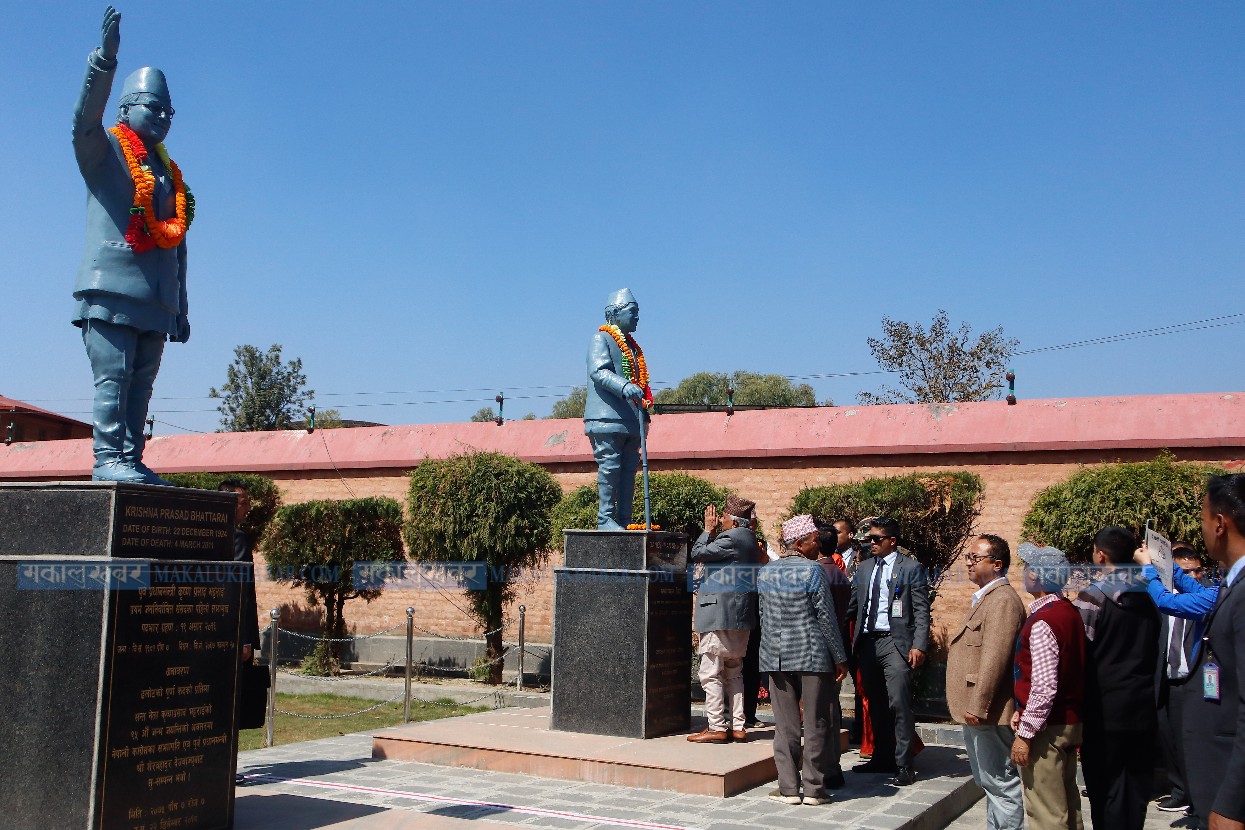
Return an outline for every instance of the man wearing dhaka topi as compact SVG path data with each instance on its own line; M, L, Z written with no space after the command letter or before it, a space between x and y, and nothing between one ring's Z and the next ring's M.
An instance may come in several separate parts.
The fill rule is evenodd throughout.
M105 130L102 121L117 69L121 15L110 5L103 20L100 46L89 55L86 77L74 114L72 146L88 192L85 248L74 291L74 325L80 327L94 376L94 480L168 484L143 464L144 428L154 381L160 365L165 341L186 342L190 333L187 312L185 233L193 218L194 201L162 143L174 113L165 77L159 69L144 66L127 77L122 88L116 126Z
M647 410L652 401L647 368L642 350L632 335L639 323L639 306L630 290L625 288L608 296L605 310L606 322L594 335L587 356L587 382L584 422L598 468L599 511L597 525L600 530L623 530L631 522L635 477L640 464L641 428L647 430L649 418Z

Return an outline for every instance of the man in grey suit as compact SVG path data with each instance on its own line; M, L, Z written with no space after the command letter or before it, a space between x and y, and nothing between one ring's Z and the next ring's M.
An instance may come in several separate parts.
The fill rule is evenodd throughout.
M819 532L811 516L801 514L782 525L783 556L759 570L758 587L762 625L760 670L769 673L771 699L775 720L774 755L779 787L768 798L787 804L821 805L830 802L828 789L843 785L839 764L838 724L834 722L831 698L838 695L838 683L847 675L847 654L839 630L837 617L822 567L814 560L820 551Z
M74 115L73 143L76 159L88 191L85 251L72 296L77 300L73 323L80 327L95 379L93 414L94 438L93 479L161 484L167 484L142 463L147 412L165 341L187 342L190 331L187 314L185 231L193 215L193 196L181 189L180 173L169 160L161 144L170 127L173 110L163 72L146 66L126 78L119 104L117 136L103 127L102 119L117 68L120 14L109 6L102 25L101 46L89 55L87 73ZM139 174L150 182L149 213L136 198L136 181L126 154L143 157ZM123 138L126 133L137 138L136 147Z
M1208 553L1227 571L1190 666L1190 681L1185 684L1183 731L1187 780L1194 813L1213 830L1239 829L1245 827L1245 589L1240 585L1245 564L1245 474L1211 476L1202 505L1202 527Z
M919 562L899 553L899 525L892 518L872 518L864 543L872 549L872 557L861 564L854 576L847 616L855 621L853 645L868 698L874 738L873 758L853 768L854 773L896 773L892 783L904 787L916 781L912 763L916 735L911 706L910 672L923 664L928 646L930 618L927 571Z
M725 743L731 740L745 741L747 737L744 702L743 663L751 632L757 621L756 595L751 578L757 551L756 535L749 527L755 505L750 501L733 495L727 498L724 513L719 517L715 505L705 507L704 531L694 544L689 559L695 563L708 563L696 597L695 629L699 635L700 681L706 697L705 708L708 724L703 731L687 736L693 743Z
M599 497L598 528L604 530L621 530L627 526L632 516L635 476L640 464L641 428L641 410L646 431L649 419L645 405L651 398L646 372L642 367L643 354L632 335L639 323L639 306L630 290L625 288L609 296L605 310L606 324L594 334L587 356L587 382L584 422L598 468L598 493Z

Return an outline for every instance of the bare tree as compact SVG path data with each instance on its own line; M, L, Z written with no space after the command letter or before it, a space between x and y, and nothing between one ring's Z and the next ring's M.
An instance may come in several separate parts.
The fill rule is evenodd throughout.
M1005 336L1001 326L981 333L974 342L971 327L966 321L952 331L946 310L939 309L927 331L919 322L911 324L882 317L882 338L868 338L869 348L881 369L898 373L900 389L884 385L878 393L862 392L856 396L863 405L906 403L948 403L990 400L999 397L1004 384L1004 373L1019 341Z

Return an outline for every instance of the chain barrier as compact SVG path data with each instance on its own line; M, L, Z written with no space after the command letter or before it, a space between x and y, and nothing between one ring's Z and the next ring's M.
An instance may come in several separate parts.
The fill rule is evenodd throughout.
M485 632L481 635L468 637L458 637L439 634L412 623L412 627L416 630L422 633L435 638L452 641L474 641L483 638L502 632L510 625L510 621L506 621L499 627L491 631Z
M312 635L285 629L280 629L281 634L293 636L301 639L312 640L329 643L343 643L369 639L391 633L405 627L405 622L381 631L374 632L370 634L353 636L344 638L327 638L316 635Z
M303 674L302 672L285 669L278 667L279 672L286 675L331 682L336 682L348 680L360 679L379 675L397 667L399 663L391 662L376 670L362 674L336 677Z
M293 713L282 710L274 707L274 712L284 715L302 719L321 720L334 720L347 718L377 710L386 705L396 702L404 696L404 692L400 692L391 698L375 705L358 711L345 714L331 715L317 715Z
M392 659L382 667L366 673L337 677L307 675L280 667L275 659L270 659L270 683L265 746L274 746L273 717L277 714L303 719L326 721L339 720L373 712L389 704L403 700L405 721L409 722L411 703L450 709L471 706L490 700L494 708L505 707L507 692L523 690L522 673L512 680L477 697L462 702L416 698L410 694L411 671L417 668L421 671L462 671L412 660L411 636L415 630L444 641L475 642L502 633L511 626L513 620L506 620L497 628L472 637L458 637L443 635L418 626L413 621L414 608L407 608L407 622L370 634L339 638L329 638L279 628L279 610L271 611L272 622L261 631L261 635L269 635L270 646L275 652L277 642L282 634L320 643L344 643L370 639L406 629L407 651L406 660L400 663ZM406 667L407 683L404 689L393 696L372 706L350 713L330 715L303 714L286 711L275 707L276 678L278 674L335 682L373 677L386 674L402 666ZM550 655L550 650L529 650L523 641L523 620L521 607L519 625L520 642L516 646L502 643L502 653L493 659L475 663L468 669L468 673L474 675L482 670L504 663L508 654L517 654L521 659L524 653L542 660Z

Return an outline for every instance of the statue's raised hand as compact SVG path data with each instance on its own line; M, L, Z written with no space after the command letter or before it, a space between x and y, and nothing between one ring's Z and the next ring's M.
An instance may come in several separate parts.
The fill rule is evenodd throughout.
M107 6L102 25L101 40L101 56L108 60L115 60L119 51L120 37L119 26L122 15L111 6Z

